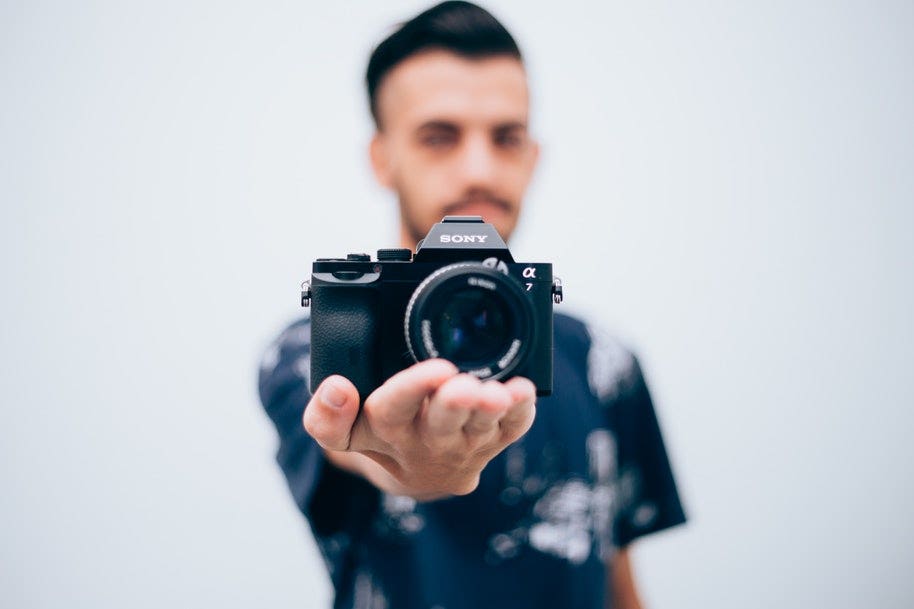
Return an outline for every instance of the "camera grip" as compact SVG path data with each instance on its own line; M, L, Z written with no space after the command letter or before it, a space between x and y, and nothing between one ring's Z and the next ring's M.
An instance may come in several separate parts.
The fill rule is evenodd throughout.
M345 377L356 386L362 402L377 385L377 373L372 362L377 362L374 352L376 342L375 295L374 290L355 289L347 286L333 287L326 286L313 292L311 320L311 388L312 394L324 379L335 374Z

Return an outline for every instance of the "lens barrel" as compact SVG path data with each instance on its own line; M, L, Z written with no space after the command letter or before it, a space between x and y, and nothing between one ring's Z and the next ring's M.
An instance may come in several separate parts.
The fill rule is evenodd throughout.
M529 299L517 279L479 263L463 262L445 266L431 274L416 288L406 309L404 324L407 345L415 361L440 357L453 362L460 370L484 379L502 379L522 367L534 338L533 310Z

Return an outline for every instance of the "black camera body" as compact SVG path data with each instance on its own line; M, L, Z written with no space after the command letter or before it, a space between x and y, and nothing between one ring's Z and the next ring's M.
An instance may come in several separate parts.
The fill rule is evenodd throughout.
M376 262L366 254L349 254L346 259L317 259L313 264L311 281L303 285L302 306L311 306L311 391L330 375L340 374L354 383L362 400L392 375L419 361L439 357L452 361L461 370L484 380L525 376L535 384L538 396L551 395L553 382L553 302L562 302L561 282L553 279L551 263L516 263L495 228L477 216L446 216L419 244L414 258L409 249L379 250Z

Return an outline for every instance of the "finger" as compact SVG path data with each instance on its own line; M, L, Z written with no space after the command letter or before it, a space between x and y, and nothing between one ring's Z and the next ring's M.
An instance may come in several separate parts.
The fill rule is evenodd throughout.
M420 432L438 438L458 434L471 415L474 409L478 407L482 394L482 383L475 377L465 374L461 374L450 379L440 386L423 411L420 416Z
M411 424L417 415L426 397L435 392L443 383L457 374L457 367L446 360L436 359L421 362L395 374L368 396L364 406L364 413L373 426L378 425L393 427Z
M522 377L516 377L503 384L512 397L512 403L505 415L499 422L503 437L509 442L513 442L527 432L534 421L535 413L536 388L532 382Z
M514 402L511 393L503 384L496 382L487 382L482 385L479 407L475 409L463 427L463 431L470 436L482 436L498 429L498 423L505 415Z
M324 380L307 406L303 415L303 424L305 429L322 447L332 450L348 450L350 446L351 431L359 411L359 400L358 391L352 383L343 377L334 375Z

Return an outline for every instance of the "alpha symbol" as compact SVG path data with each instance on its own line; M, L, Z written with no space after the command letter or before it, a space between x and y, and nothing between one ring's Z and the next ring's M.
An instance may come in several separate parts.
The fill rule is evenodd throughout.
M535 273L537 268L533 267L527 267L523 270L522 274L524 278L528 278L535 279L536 277Z

